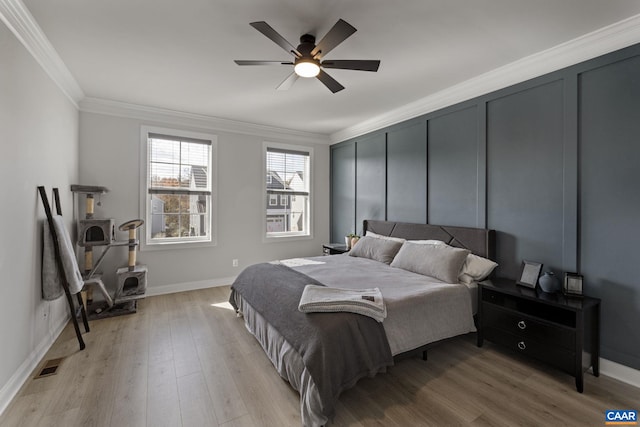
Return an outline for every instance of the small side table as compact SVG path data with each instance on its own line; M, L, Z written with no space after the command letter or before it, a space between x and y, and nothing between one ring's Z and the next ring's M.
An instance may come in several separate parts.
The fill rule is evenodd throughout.
M328 244L323 244L323 255L336 255L345 253L349 251L349 249L345 244L335 243L326 243Z
M550 294L516 285L515 281L504 279L494 279L479 283L478 316L478 346L482 347L484 338L501 346L545 362L574 376L577 391L583 393L583 374L588 367L592 367L594 376L599 376L600 322L600 300L586 296L579 298L568 298L561 294ZM583 354L586 350L590 355L590 360L583 366Z

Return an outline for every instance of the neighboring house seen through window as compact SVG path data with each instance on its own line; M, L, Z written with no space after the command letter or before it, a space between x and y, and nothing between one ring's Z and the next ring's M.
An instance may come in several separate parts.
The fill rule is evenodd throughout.
M312 152L311 148L285 146L265 143L265 165L267 178L265 183L266 197L266 237L311 236L311 196L310 192L311 184L311 173L310 169Z
M146 150L146 181L144 187L146 198L146 245L157 245L169 243L206 242L215 243L212 228L214 176L213 159L216 143L215 136L162 129L143 128L143 138Z

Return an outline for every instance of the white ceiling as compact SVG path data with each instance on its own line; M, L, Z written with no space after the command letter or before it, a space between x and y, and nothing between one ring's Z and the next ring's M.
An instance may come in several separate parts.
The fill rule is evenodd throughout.
M111 100L282 128L330 135L429 96L464 81L640 13L640 1L634 0L332 0L22 0L87 97ZM319 40L341 17L359 30L327 55L326 59L381 59L378 73L342 70L327 71L347 89L333 94L315 79L299 79L289 91L274 90L291 71L290 66L242 67L235 65L234 59L291 60L286 52L248 24L254 21L265 21L296 47L303 33L315 34Z

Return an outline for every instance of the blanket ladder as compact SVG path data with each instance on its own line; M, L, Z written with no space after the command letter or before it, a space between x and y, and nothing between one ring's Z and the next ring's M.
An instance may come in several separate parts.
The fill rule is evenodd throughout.
M75 307L72 296L69 289L69 285L65 276L62 260L60 253L58 236L54 226L53 216L44 186L39 186L38 190L43 203L53 242L56 262L60 276L60 280L64 290L71 314L71 317L79 344L81 351L86 347L82 336L78 322L78 316L81 315L84 323L84 328L86 332L90 331L86 310L79 291L76 295L77 297L78 307ZM62 215L58 188L53 188L53 192L56 210L57 215Z

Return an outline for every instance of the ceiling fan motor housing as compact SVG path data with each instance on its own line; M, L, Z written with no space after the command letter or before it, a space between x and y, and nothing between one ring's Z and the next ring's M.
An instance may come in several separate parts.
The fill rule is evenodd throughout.
M309 34L305 34L300 37L300 43L297 48L297 51L301 54L303 58L314 58L311 54L312 50L316 47L315 42L315 37Z

